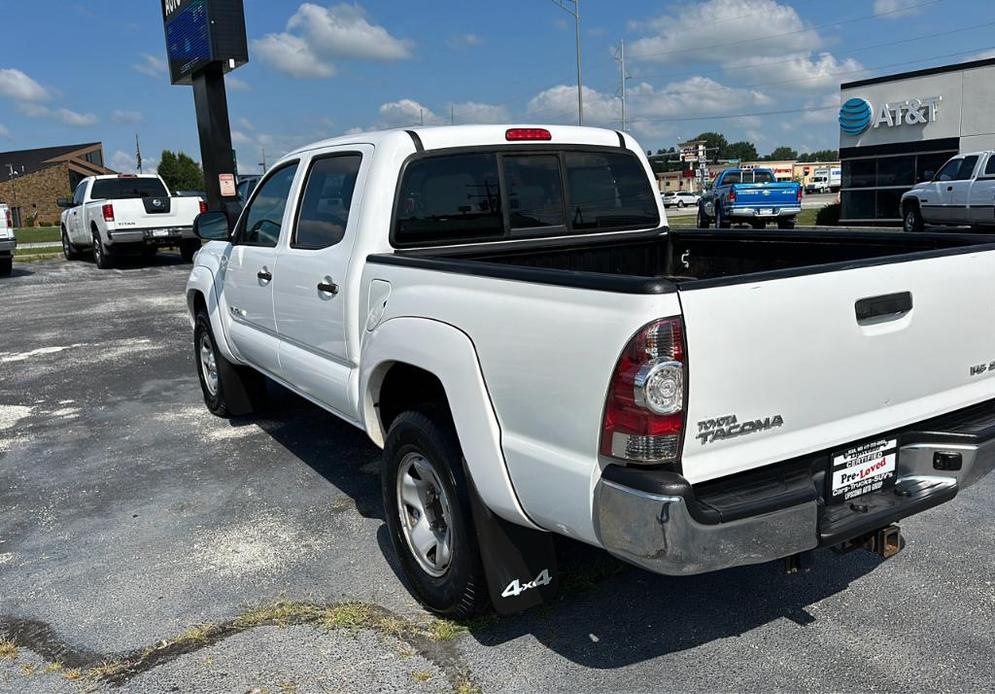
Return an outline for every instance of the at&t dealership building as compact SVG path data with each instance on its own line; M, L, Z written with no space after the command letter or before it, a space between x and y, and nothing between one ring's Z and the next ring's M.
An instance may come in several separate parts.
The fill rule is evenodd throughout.
M840 136L840 157L842 166L841 221L851 223L901 223L899 203L902 194L917 182L929 180L948 158L961 152L995 149L995 62L994 58L845 83L841 85Z

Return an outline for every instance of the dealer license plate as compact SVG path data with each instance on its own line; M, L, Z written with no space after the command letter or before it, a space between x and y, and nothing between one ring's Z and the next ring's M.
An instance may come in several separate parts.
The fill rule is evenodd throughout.
M894 484L897 472L897 439L883 439L864 443L844 451L832 454L830 465L830 484L829 503L842 503L871 492L877 491L885 486Z
M152 236L156 238L164 237L168 237L170 234L170 229L157 229L152 231Z
M764 216L772 216L774 213L773 209L769 208L763 208L759 209L759 215Z

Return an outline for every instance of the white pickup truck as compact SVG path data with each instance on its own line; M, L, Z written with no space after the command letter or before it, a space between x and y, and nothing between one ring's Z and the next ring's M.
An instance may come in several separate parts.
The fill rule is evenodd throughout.
M265 393L262 374L357 426L383 449L381 481L389 533L414 593L433 611L463 618L489 598L501 613L547 600L558 582L552 534L576 538L659 574L691 574L785 558L794 569L817 547L870 548L887 557L903 545L895 521L948 501L995 465L995 303L978 300L995 290L995 244L973 236L850 232L669 231L643 147L622 132L578 127L456 126L359 134L319 143L288 154L265 175L234 225L219 211L199 216L194 225L205 243L186 286L198 372L206 405L215 415L247 414Z
M969 226L980 232L991 233L995 224L995 150L960 155L952 158L927 182L919 183L901 197L901 201L904 229L909 232L921 232L926 225Z
M16 240L14 232L12 217L9 207L4 204L0 204L0 276L8 276L12 273L13 255L16 245Z
M96 266L103 269L112 267L116 256L136 253L151 256L162 246L178 247L184 259L189 263L201 245L192 228L194 217L207 210L204 201L195 197L171 197L163 180L158 175L105 175L84 178L78 185L71 199L59 199L59 206L65 208L61 216L61 237L64 254L67 260L79 259L83 249L91 249Z

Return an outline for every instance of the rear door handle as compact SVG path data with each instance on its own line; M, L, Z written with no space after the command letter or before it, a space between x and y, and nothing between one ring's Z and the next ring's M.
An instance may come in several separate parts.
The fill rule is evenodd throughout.
M271 281L273 276L266 268L264 268L257 272L257 277L261 282L267 283Z
M913 307L913 300L910 292L901 292L892 294L883 295L861 299L855 303L855 310L857 321L862 322L874 318L884 316L896 316L909 312Z

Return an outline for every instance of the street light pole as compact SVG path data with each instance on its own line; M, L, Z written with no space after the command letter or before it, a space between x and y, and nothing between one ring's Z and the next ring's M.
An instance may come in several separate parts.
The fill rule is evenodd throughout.
M559 7L573 16L575 20L576 44L577 78L578 108L578 124L583 126L583 104L582 81L582 65L581 42L580 17L579 0L553 0Z

